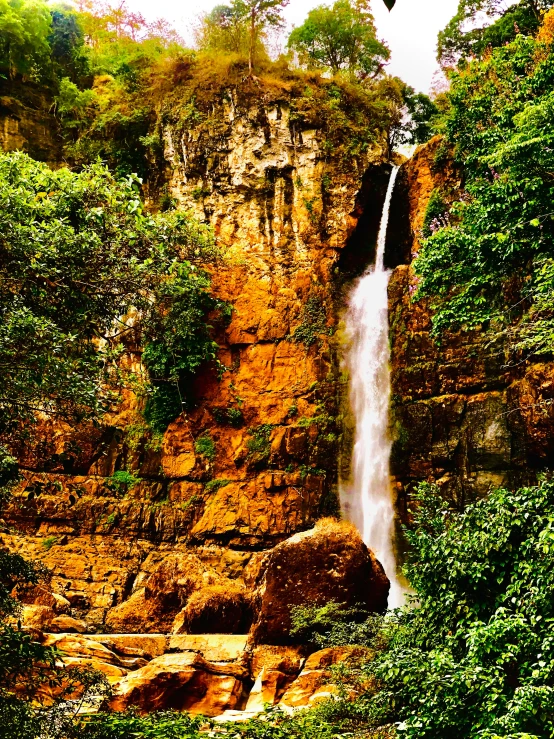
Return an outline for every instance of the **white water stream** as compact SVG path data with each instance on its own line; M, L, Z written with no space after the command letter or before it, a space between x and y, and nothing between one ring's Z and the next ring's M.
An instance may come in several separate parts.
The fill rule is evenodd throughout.
M391 443L389 435L390 375L389 359L388 286L390 274L383 266L391 200L398 171L396 166L391 173L380 226L375 262L356 282L350 294L345 319L348 347L344 359L350 376L350 401L356 425L350 481L341 487L341 503L347 518L356 525L364 541L382 564L391 584L388 607L395 608L404 604L404 590L398 578L394 547L394 506L390 482L390 461Z

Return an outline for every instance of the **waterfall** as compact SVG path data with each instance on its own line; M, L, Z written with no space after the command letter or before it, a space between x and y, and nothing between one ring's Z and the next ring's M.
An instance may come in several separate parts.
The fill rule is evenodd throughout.
M404 604L404 591L398 579L394 548L394 508L389 473L391 444L389 436L390 374L389 360L388 285L390 274L384 267L385 247L391 201L398 170L395 166L391 174L381 220L375 262L356 282L349 297L345 326L348 344L345 359L350 379L350 401L356 425L350 481L341 488L341 503L346 516L359 530L364 541L380 561L391 583L388 607L394 608Z

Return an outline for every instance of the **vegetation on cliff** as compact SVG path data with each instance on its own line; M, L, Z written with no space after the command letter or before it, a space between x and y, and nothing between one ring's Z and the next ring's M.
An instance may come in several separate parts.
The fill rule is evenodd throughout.
M531 353L550 353L554 347L552 340L554 293L554 236L552 171L554 166L552 143L554 60L554 15L551 10L536 38L520 35L509 44L489 51L485 56L452 73L452 88L448 95L450 107L446 120L447 137L465 174L465 191L447 214L430 224L433 235L425 242L414 267L421 279L419 295L432 297L435 309L434 324L436 336L449 327L489 325L509 333L516 347Z
M21 424L29 424L39 412L72 421L96 417L108 408L118 387L149 380L125 371L121 355L134 353L140 340L154 398L159 388L171 384L186 398L188 381L202 363L215 360L217 347L208 329L207 314L220 309L222 304L208 295L209 279L196 263L216 258L210 231L195 224L186 214L174 212L152 216L144 212L136 178L117 180L101 165L93 165L76 174L66 169L54 171L22 154L4 154L0 156L0 308L2 319L0 338L0 365L3 369L0 387L0 430L4 436L21 436Z
M365 3L342 0L313 12L290 38L303 69L284 59L272 62L264 47L264 28L279 20L279 0L237 0L204 18L198 36L201 48L190 52L165 26L151 26L125 9L50 10L39 0L0 4L3 75L41 85L54 95L69 158L79 171L52 171L20 154L0 157L0 365L5 368L0 386L0 433L15 440L38 411L69 420L98 417L124 385L148 394L145 414L154 430L163 430L185 403L191 378L202 364L216 360L209 315L226 309L209 294L210 280L202 266L216 257L210 232L194 223L162 188L151 215L140 200L140 176L160 172L164 125L196 149L195 174L201 180L214 140L227 129L226 108L252 106L263 96L265 106L289 105L293 130L320 129L324 150L348 167L374 145L391 151L399 141L426 139L438 108L380 69L388 51L378 40ZM406 535L410 546L407 573L415 592L413 605L381 619L334 602L297 607L291 637L319 647L359 644L372 651L355 666L335 668L340 695L293 718L273 709L254 721L228 726L170 713L141 716L130 713L77 717L63 705L80 680L80 693L105 695L107 685L93 672L76 674L64 689L53 651L41 647L16 626L18 588L37 582L41 572L21 558L0 551L0 722L13 736L103 739L222 736L264 739L388 736L504 739L554 736L553 548L554 485L547 480L514 493L500 489L462 513L453 513L429 485L420 488ZM498 11L498 2L462 2L457 17L442 38L442 59L458 62L447 99L446 136L465 172L466 191L448 214L448 200L435 193L425 224L428 233L415 267L421 279L420 293L436 300L435 331L507 320L517 346L536 352L552 352L554 274L551 149L554 17L548 14L537 38L518 33L513 19L525 18L520 31L536 30L538 3L520 2L485 31L465 33L464 22L479 10ZM308 298L292 340L309 348L328 330L323 304ZM270 455L272 424L249 426L245 457L253 467L265 465ZM5 500L17 478L17 462L0 449L0 492ZM214 461L217 446L209 431L194 440L194 450L205 463ZM244 421L240 408L225 408L222 416L230 425ZM53 707L40 705L45 688L60 690ZM125 486L137 479L122 469L111 484ZM213 494L230 482L221 478L210 483ZM147 374L143 377L133 366L139 354ZM311 425L317 417L298 420L298 428Z

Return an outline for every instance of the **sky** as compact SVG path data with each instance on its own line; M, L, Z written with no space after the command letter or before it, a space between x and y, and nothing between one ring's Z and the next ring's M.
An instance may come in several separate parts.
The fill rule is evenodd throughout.
M386 41L392 51L392 58L388 68L389 73L399 76L418 91L429 92L434 74L438 69L435 57L437 35L456 12L458 0L398 0L390 14L381 0L371 0L379 37ZM161 16L170 21L185 38L190 38L190 27L199 13L209 11L226 0L128 0L128 7L142 13L149 21ZM285 14L289 28L302 23L310 9L320 4L333 4L331 0L291 0Z

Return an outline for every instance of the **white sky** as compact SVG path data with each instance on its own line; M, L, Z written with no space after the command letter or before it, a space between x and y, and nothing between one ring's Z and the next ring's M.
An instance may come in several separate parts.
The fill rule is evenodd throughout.
M456 12L459 0L399 0L390 14L381 0L371 0L379 36L387 42L392 52L392 59L388 69L390 73L398 76L421 92L429 92L433 75L437 68L435 57L437 35ZM141 13L150 20L160 16L169 20L185 38L189 36L188 30L192 21L200 13L208 11L226 0L148 0L128 0L128 7ZM320 4L332 4L332 0L291 0L285 13L289 26L301 24L309 10Z

